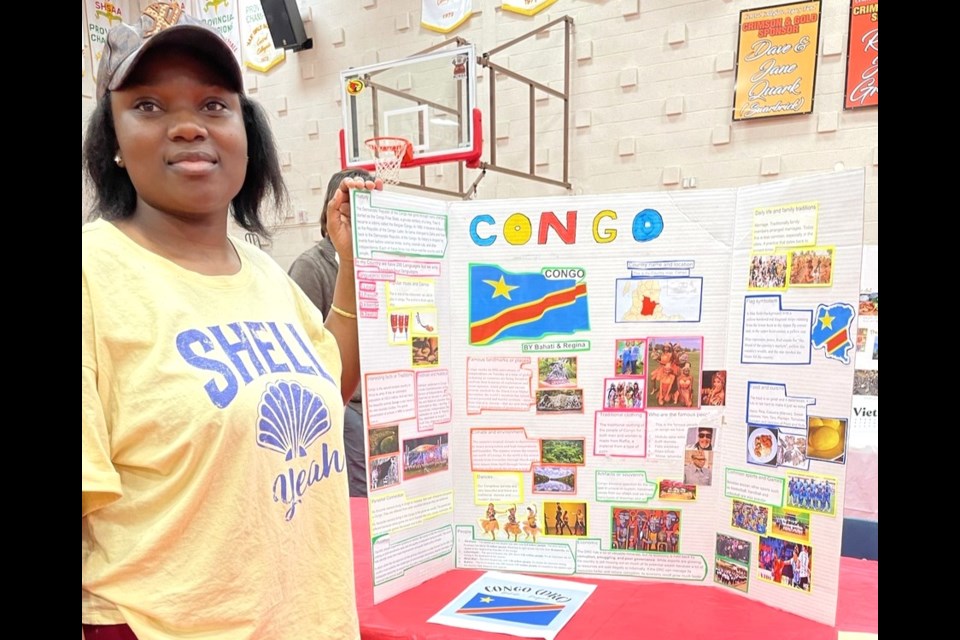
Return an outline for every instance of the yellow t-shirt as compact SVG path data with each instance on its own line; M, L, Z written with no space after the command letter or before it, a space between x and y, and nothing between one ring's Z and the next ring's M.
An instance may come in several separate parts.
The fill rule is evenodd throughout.
M94 624L127 623L140 640L184 637L217 639L358 638L346 465L342 434L343 406L339 386L341 367L337 345L311 302L270 258L247 244L235 243L243 267L233 276L204 276L187 270L139 246L107 221L97 221L82 228L82 622Z

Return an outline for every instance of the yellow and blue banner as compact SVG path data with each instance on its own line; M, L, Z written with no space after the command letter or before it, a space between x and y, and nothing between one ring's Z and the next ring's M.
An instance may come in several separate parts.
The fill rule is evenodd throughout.
M590 329L586 283L572 278L553 278L539 272L525 273L512 273L495 265L473 264L469 266L469 293L470 345L487 345L510 339L535 339L550 335L566 335Z

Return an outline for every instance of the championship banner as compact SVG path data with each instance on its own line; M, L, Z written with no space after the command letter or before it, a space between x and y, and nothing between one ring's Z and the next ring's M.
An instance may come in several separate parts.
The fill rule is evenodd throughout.
M741 11L733 117L735 121L790 115L811 113L813 108L820 23L821 0L816 0Z
M168 0L131 0L128 5L128 8L132 17L127 20L127 22L135 21L144 11L146 7L159 1L170 1ZM182 11L188 15L194 16L197 14L193 9L193 0L187 1L182 0L179 3ZM199 0L201 3L207 0Z
M226 40L238 61L242 66L240 30L238 8L238 0L193 0L195 4L190 10L190 14L199 19L222 36Z
M95 92L93 80L93 74L91 70L90 45L89 31L86 16L86 7L82 5L81 9L82 25L82 97L93 97Z
M472 0L422 0L421 25L428 29L442 33L452 32L472 16Z
M844 109L851 109L874 106L878 106L878 0L851 0L849 37L846 75Z
M90 53L92 66L90 75L94 84L96 83L96 75L106 40L107 32L113 27L125 21L130 22L131 18L127 15L126 8L116 3L99 0L84 0L86 31L89 37Z
M556 0L502 0L501 5L501 9L512 12L530 16L534 15L556 2Z
M259 0L242 0L241 7L240 32L244 66L257 71L266 72L281 62L285 60L285 51L274 48L271 35Z

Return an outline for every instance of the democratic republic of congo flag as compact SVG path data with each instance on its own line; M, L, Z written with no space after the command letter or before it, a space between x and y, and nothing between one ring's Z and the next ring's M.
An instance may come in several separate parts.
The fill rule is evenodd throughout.
M846 364L850 363L849 352L853 345L850 338L852 325L855 315L854 306L844 303L837 303L829 305L819 305L814 316L814 323L811 333L811 338L814 348L823 349L826 357L838 360Z
M469 601L456 611L457 614L466 615L473 617L490 618L533 625L544 626L549 625L553 620L564 608L563 604L520 599L478 592Z
M470 269L470 343L474 345L489 345L501 340L514 339L535 339L554 334L566 335L590 329L586 283L570 279L549 279L538 273L512 273L493 265L471 264Z

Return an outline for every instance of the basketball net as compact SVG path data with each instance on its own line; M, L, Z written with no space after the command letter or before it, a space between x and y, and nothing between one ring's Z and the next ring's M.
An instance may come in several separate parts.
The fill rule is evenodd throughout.
M382 179L383 183L387 184L396 185L400 183L400 169L409 143L406 139L393 137L380 137L367 140L366 144L373 153L375 158L376 176Z

